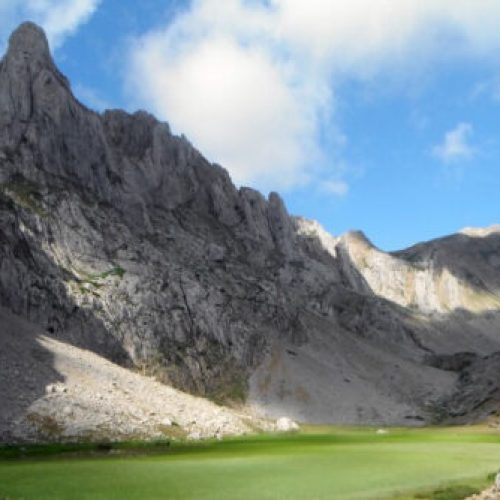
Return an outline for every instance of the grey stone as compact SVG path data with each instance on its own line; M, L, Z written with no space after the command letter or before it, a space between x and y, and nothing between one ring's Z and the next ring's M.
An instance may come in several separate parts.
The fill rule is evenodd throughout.
M500 337L500 231L459 234L393 253L380 252L362 233L350 233L338 238L328 234L319 224L289 215L280 196L272 192L267 199L251 188L236 189L224 168L209 162L183 137L173 136L168 126L142 110L131 115L116 109L97 114L74 99L68 82L55 66L43 31L27 22L11 36L9 48L0 63L0 305L36 325L46 334L96 353L122 365L155 374L159 380L196 394L246 403L274 420L284 414L298 421L419 425L437 420L481 419L499 406L498 381L490 376L500 365ZM13 353L11 346L1 366L10 367L10 358L25 359L27 353ZM43 394L52 377L44 372L48 380L36 380ZM11 392L0 386L0 400L11 400ZM109 383L99 390L109 395L116 389Z

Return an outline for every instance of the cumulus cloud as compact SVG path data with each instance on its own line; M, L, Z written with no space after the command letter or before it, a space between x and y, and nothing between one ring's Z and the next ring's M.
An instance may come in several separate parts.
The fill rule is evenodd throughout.
M471 136L473 132L473 128L471 124L467 123L459 123L455 128L447 132L444 137L443 142L433 148L433 154L443 162L448 163L469 159L474 156L474 149L469 142Z
M288 85L280 68L276 67L265 52L255 48L242 47L233 40L223 37L200 42L195 48L187 50L182 57L173 58L169 64L165 64L162 38L155 35L143 42L148 47L135 54L133 74L144 80L134 82L148 102L163 117L171 120L177 130L186 132L192 141L212 159L230 168L232 174L239 183L249 183L256 177L269 184L279 182L285 185L300 182L303 175L301 167L313 145L307 143L314 134L315 121L307 119L308 109L302 106L302 89ZM273 170L275 165L285 165L286 172ZM286 177L280 179L284 172Z
M321 105L328 108L330 96L312 89L296 67L274 52L263 38L271 30L269 14L262 8L250 8L237 1L229 0L222 10L217 2L203 1L165 30L151 33L136 41L132 50L128 85L132 95L140 97L140 102L171 123L174 129L185 133L210 159L227 167L238 184L252 184L257 180L260 186L285 188L306 182L310 175L302 166L308 161L320 161L320 153L314 139L318 131L317 111Z
M495 0L352 0L345 2L326 0L227 0L195 0L166 27L149 32L134 40L130 47L127 86L137 105L147 107L171 123L174 130L186 133L209 158L224 165L238 183L248 183L262 188L281 189L337 176L329 147L340 142L335 136L336 97L333 86L347 78L373 78L441 58L468 56L495 57L500 45L500 34L496 21L500 16L500 2Z
M0 49L4 50L9 33L16 28L18 24L26 20L34 21L45 29L51 47L56 48L61 45L67 35L71 34L95 12L101 0L0 0L0 16L2 20L0 27Z

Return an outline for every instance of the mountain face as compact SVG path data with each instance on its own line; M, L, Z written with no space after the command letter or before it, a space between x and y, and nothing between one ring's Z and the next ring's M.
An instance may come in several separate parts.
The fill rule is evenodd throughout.
M209 163L185 138L172 135L168 126L143 111L131 115L115 109L99 114L87 109L72 96L70 84L54 65L44 33L32 23L24 23L11 36L8 50L0 64L0 306L38 326L43 334L99 354L128 368L139 368L176 387L220 401L244 402L252 411L269 416L288 415L299 420L317 422L403 424L481 418L496 410L500 403L500 228L459 234L390 254L377 250L362 233L350 233L337 238L326 233L317 223L289 215L280 197L272 192L267 199L253 189L235 187L223 167Z

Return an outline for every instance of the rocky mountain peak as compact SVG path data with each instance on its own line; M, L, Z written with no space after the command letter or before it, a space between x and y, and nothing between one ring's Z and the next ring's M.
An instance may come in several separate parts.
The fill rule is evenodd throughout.
M362 231L358 230L352 230L347 232L341 236L341 240L349 247L353 247L364 250L375 249L375 247L366 235Z
M54 63L51 55L47 38L43 30L34 23L28 22L22 24L10 35L8 50L0 64L0 147L6 147L8 151L7 156L11 157L17 145L37 133L34 127L29 126L31 119L36 112L40 114L46 111L52 116L59 115L61 109L67 107L70 95L70 86L66 78L59 72Z
M11 35L9 39L9 45L7 57L16 58L20 57L28 59L32 62L45 63L52 60L47 38L43 29L32 22L25 22L20 25Z
M496 234L500 234L500 224L495 224L488 227L483 228L469 227L464 227L459 233L470 237L483 238L492 235Z

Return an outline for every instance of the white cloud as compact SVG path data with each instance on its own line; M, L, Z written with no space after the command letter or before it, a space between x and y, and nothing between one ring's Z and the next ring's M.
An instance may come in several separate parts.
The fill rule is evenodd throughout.
M345 181L339 180L326 180L321 183L320 186L321 191L341 197L347 194L349 190L349 185Z
M166 65L162 51L162 37L155 36L144 42L148 49L136 55L134 75L140 80L134 82L136 87L149 101L162 117L172 120L176 130L187 132L191 140L213 160L230 167L232 175L240 183L248 183L257 177L263 182L271 185L277 182L284 185L300 182L303 174L300 168L313 146L306 143L315 132L315 121L307 119L308 110L302 107L302 89L295 89L287 84L280 69L274 65L266 53L257 49L241 47L231 39L222 37L201 43L178 58L174 58ZM283 165L286 170L274 169L278 165Z
M97 8L101 0L0 0L0 14L2 21L0 28L0 49L5 49L7 39L11 32L23 21L30 20L42 26L45 30L50 44L53 49L61 45L66 37L75 32L79 25L87 21Z
M228 0L223 10L218 2L207 0L198 3L194 10L182 16L165 30L151 33L136 41L132 50L128 84L132 95L139 97L139 103L153 109L162 118L168 120L176 131L185 133L210 159L224 165L238 184L257 184L265 188L286 188L307 182L311 174L302 167L309 161L320 163L320 151L315 141L319 126L317 115L320 106L329 107L331 97L328 92L318 92L298 71L294 64L289 65L268 46L271 41L262 39L270 32L269 15L265 10L243 6L239 1Z
M127 87L136 104L148 108L171 123L174 130L185 133L211 159L224 165L238 183L248 183L263 188L281 189L338 176L328 159L335 156L324 146L341 142L324 132L342 135L335 126L335 96L332 84L344 78L372 78L381 75L404 73L407 69L434 61L466 56L496 58L500 44L500 32L497 21L500 17L500 0L352 0L348 2L324 0L194 0L189 8L178 15L169 25L134 40L130 48Z
M445 56L456 50L465 50L472 53L494 52L500 45L497 20L500 13L500 1L493 0L352 0L348 2L325 0L270 0L277 12L276 20L280 35L301 48L306 53L339 69L361 73L378 68L381 64L407 61L409 56L413 64L415 58L433 56L436 48L446 50Z
M443 162L448 163L469 159L474 156L475 151L469 142L470 137L473 132L473 127L468 123L459 123L456 127L445 134L443 142L433 148L433 154Z

